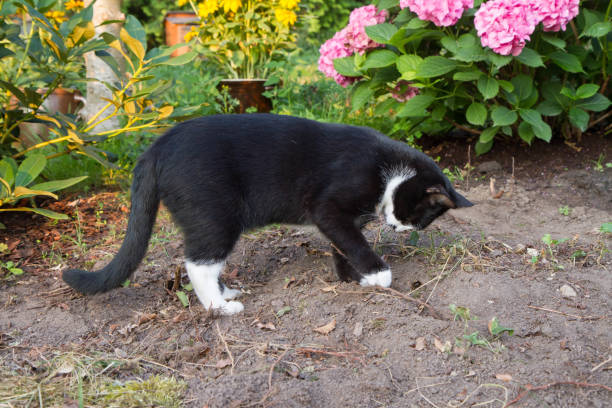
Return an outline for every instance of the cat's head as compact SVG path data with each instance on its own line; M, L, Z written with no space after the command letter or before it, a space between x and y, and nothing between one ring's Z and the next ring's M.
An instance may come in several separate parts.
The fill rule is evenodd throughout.
M452 188L449 182L444 178L437 180L425 180L417 176L402 180L396 181L396 185L382 209L386 222L397 231L420 230L425 228L438 217L445 213L449 209L472 207L472 203ZM392 181L386 186L393 188Z

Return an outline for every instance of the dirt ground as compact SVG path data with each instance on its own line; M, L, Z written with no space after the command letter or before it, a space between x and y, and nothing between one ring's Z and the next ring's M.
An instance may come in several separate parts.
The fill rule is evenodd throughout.
M463 145L448 143L427 148L452 170L457 188L476 204L473 208L451 211L417 236L397 233L377 222L368 226L366 236L391 265L394 275L391 291L335 281L328 242L311 227L274 226L245 234L230 258L224 277L229 286L241 289L245 312L231 317L218 317L205 312L189 288L182 264L182 239L165 211L160 214L147 257L126 287L86 298L68 290L59 277L66 267L99 268L109 261L120 245L129 205L120 193L105 193L53 203L52 208L72 213L72 220L58 223L14 216L1 220L9 228L0 233L0 243L7 245L1 262L14 261L25 273L12 277L3 269L0 281L0 407L25 406L350 407L607 407L612 399L612 340L610 320L612 284L610 247L612 234L602 231L602 224L612 222L612 169L605 166L612 158L609 140L597 139L579 153L564 144L542 145L530 152L501 148L474 161L466 172L467 152ZM175 378L178 400L121 400L108 390L152 378ZM176 290L187 295L188 307L182 305ZM176 270L183 275L181 287L174 279Z

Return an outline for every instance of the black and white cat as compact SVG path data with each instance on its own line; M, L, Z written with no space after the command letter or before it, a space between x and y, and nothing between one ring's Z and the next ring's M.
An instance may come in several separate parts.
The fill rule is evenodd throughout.
M468 207L473 204L454 190L449 181L430 158L400 142L392 140L370 128L318 122L294 117L265 114L205 116L179 124L162 136L143 154L134 170L131 198L131 210L125 239L118 253L106 267L94 273L74 269L63 272L63 278L71 287L84 294L103 292L119 286L131 275L145 255L160 201L164 203L184 233L187 272L195 292L206 309L213 308L229 315L244 310L241 302L229 301L241 292L227 287L220 280L225 261L243 231L272 223L313 224L335 245L333 256L338 276L343 280L354 280L365 286L373 285L390 286L392 277L390 268L370 247L360 230L376 214L384 215L385 221L399 231L424 228L450 208Z

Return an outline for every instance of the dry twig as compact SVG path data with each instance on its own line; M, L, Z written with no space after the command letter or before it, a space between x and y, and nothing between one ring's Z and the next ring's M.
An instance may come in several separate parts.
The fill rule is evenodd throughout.
M507 403L504 407L505 408L517 403L523 398L531 391L545 390L554 386L559 385L573 385L579 387L602 388L612 393L612 388L608 386L601 384L597 384L581 382L567 381L557 381L551 383L540 386L533 386L529 384L525 385L525 391L521 392L515 399Z
M583 320L598 320L603 319L607 317L606 315L600 316L583 316L571 314L551 309L547 308L529 305L527 306L530 308L558 314Z

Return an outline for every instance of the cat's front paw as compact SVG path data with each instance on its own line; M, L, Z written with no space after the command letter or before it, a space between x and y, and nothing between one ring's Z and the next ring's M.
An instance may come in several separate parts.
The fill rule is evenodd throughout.
M378 285L384 287L390 287L392 279L392 274L390 269L386 269L371 274L367 274L363 275L363 277L360 281L360 286L374 286Z
M230 301L225 303L219 307L219 311L224 315L233 315L238 313L244 310L244 307L242 303L237 301Z
M242 293L240 290L236 289L229 288L225 286L224 287L222 294L223 299L228 300L232 299L238 296Z

